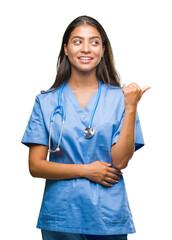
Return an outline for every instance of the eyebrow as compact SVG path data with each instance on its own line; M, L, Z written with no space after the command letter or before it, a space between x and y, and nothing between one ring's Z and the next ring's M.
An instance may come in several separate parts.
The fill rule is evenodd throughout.
M102 39L98 36L93 36L88 39L93 39L98 38L100 40ZM84 39L84 37L78 36L73 36L72 39L76 38L83 39Z

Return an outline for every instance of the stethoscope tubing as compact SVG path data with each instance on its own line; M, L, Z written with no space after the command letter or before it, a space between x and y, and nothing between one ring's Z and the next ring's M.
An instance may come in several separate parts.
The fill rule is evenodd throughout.
M49 139L49 152L55 152L60 151L60 144L62 136L63 126L65 121L66 115L63 107L61 104L62 93L64 88L66 84L66 81L60 88L58 98L58 104L54 109L51 114L50 119ZM58 143L57 148L54 150L51 149L51 144L52 126L53 121L54 119L54 115L56 114L60 114L62 118L62 121L60 135ZM98 105L101 93L101 81L99 80L98 79L99 85L98 91L95 103L92 111L91 114L89 122L89 127L84 130L84 134L86 138L91 138L94 134L94 129L92 128L92 124L95 113Z
M93 119L98 105L101 93L101 82L99 79L99 85L97 97L94 105L93 110L91 114L89 124L89 128L93 127L92 126Z
M54 109L51 114L50 119L49 137L49 152L56 152L60 151L60 143L61 141L63 128L66 116L63 106L61 104L61 98L64 86L66 85L64 84L60 87L58 99L58 104ZM56 113L61 115L62 119L61 128L60 135L58 143L57 148L54 150L51 149L51 143L52 129L52 125L54 118L54 116Z

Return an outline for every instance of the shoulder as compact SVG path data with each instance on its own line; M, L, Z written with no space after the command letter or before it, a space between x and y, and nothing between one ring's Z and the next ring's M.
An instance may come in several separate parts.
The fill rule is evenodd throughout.
M54 89L56 90L52 89L50 89L45 91L43 90L37 95L36 96L36 100L40 101L40 102L49 100L55 97L57 97L59 90L60 89Z
M42 112L47 112L58 104L58 97L59 89L55 89L57 90L48 90L37 95L36 94L35 101L35 108L37 108L41 109Z

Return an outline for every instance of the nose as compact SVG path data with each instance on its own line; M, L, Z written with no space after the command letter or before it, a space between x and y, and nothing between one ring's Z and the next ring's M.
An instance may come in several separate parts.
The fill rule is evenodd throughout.
M89 43L85 41L82 46L82 47L81 51L85 53L89 53L90 51Z

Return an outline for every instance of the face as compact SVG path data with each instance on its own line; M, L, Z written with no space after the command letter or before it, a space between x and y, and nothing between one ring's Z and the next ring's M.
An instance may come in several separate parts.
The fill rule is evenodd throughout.
M97 29L89 25L85 24L84 24L75 28L71 33L68 42L68 44L64 46L65 55L68 56L69 62L70 60L72 70L76 70L84 72L95 71L97 66L101 60L103 56L104 52L104 47L102 43L102 39L100 34Z

